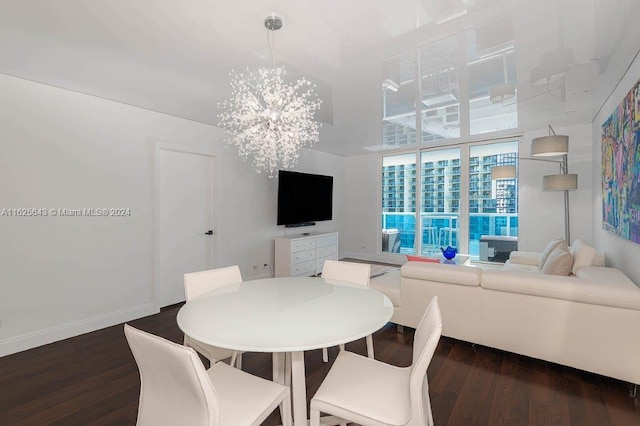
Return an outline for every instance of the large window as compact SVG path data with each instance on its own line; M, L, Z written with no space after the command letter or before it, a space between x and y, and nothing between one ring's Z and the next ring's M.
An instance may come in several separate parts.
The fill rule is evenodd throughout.
M440 247L453 246L463 253L467 253L475 260L502 262L508 258L509 252L517 248L518 216L517 177L492 179L492 167L510 165L517 166L518 150L518 140L489 143L473 143L451 148L430 149L382 157L382 248L383 252L430 255L438 255Z
M517 165L518 141L483 143L468 142L475 136L501 132L518 127L515 51L512 19L506 18L417 46L412 50L385 61L383 65L383 146L406 146L412 153L383 156L382 185L382 215L383 251L388 252L431 255L449 244L470 255L474 260L502 261L517 244L518 217L517 206L517 179L513 177L492 180L491 169L497 165Z

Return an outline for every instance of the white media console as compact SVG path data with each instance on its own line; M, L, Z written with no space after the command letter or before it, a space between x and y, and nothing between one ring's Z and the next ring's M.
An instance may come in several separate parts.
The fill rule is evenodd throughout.
M300 235L285 237L279 237L275 239L275 277L294 276L309 276L321 273L325 260L329 259L338 260L338 232L332 233L310 233L307 235Z

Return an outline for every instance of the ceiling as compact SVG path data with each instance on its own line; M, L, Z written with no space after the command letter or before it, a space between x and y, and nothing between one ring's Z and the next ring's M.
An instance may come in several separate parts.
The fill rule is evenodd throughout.
M344 155L359 154L371 141L349 141L334 135L342 125L359 126L379 119L379 108L362 105L365 90L380 98L382 61L429 41L505 17L513 23L517 77L518 105L521 129L545 128L547 124L590 123L640 48L640 3L636 0L393 0L251 0L228 2L217 0L1 0L0 11L0 73L11 75L201 122L217 124L217 103L229 95L229 71L270 64L270 59L263 19L274 12L284 19L284 28L275 34L276 64L285 64L291 72L314 80L324 101L320 121L333 124L331 134L319 149ZM545 53L563 46L572 48L575 60L564 80L540 87L531 85L531 73Z

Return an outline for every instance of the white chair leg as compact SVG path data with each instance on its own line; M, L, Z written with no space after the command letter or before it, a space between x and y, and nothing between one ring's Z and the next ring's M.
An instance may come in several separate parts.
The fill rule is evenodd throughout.
M323 348L322 350L322 354L323 362L327 363L328 361L328 350L327 348Z
M310 409L310 426L320 426L320 411L312 407Z
M292 426L292 421L291 400L291 396L289 391L287 395L281 403L280 406L280 411L282 426Z
M345 349L345 344L340 344L339 347L341 351L344 351Z
M369 358L374 359L374 353L373 340L372 335L368 335L367 337L366 335L367 353Z
M234 351L231 358L230 363L230 364L232 367L236 366L237 357L238 355L237 351ZM212 364L211 366L213 366L213 361Z

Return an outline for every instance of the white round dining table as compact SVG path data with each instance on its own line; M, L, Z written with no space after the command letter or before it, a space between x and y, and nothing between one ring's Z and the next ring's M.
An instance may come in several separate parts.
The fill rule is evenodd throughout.
M284 354L291 353L291 377L294 423L298 425L307 423L306 390L304 359L304 351L339 345L362 338L382 328L390 319L393 313L393 305L385 295L373 288L314 277L281 277L249 281L218 288L186 303L178 312L177 319L179 328L191 338L210 345L241 351L274 353L274 380L285 382Z

